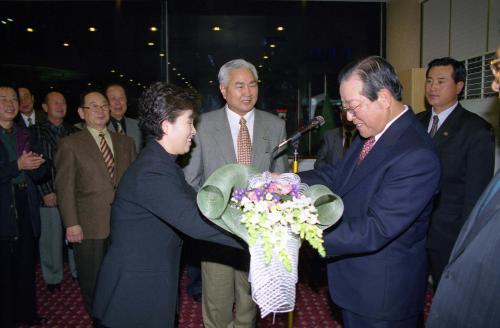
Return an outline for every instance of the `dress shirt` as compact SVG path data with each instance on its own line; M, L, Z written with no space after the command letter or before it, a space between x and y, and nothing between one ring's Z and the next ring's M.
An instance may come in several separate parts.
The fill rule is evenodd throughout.
M113 144L111 138L109 131L105 127L104 129L100 131L91 127L87 126L88 131L90 132L96 143L99 149L100 149L100 138L99 134L104 132L105 136L104 137L113 155L114 156L115 156Z
M118 122L121 124L124 134L127 135L127 130L125 117L121 117L123 118L119 120L111 116L110 119L111 122L113 126L115 131L118 132L118 125L117 127Z
M375 141L374 146L376 143L387 129L400 117L409 109L406 105L404 105L404 109L398 116L394 118L386 124L385 128L379 134L375 135Z
M35 119L36 115L35 114L35 110L33 110L31 114L28 116L22 113L21 112L21 116L24 122L26 127L30 127L29 126L28 118L31 118L31 124L34 125L36 124L36 120Z

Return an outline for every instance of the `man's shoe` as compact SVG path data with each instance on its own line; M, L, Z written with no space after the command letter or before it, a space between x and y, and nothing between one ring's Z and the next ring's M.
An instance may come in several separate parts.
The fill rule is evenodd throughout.
M47 289L50 293L54 293L55 290L60 290L60 283L56 284L47 284Z

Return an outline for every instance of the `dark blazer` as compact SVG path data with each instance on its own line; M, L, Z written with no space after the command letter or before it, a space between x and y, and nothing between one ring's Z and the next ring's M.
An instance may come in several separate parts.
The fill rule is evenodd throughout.
M110 214L116 186L124 172L135 158L136 154L134 142L130 137L110 132L114 150L115 172L115 181L111 180L98 146L89 131L86 129L61 139L56 156L56 175L55 184L61 216L65 227L81 225L85 239L104 239L108 237L110 229Z
M127 117L124 117L126 128L126 135L132 138L134 141L136 147L136 151L139 152L143 147L143 141L142 134L138 125L138 120ZM110 131L117 132L113 124L110 119L107 126L109 130Z
M106 327L174 327L174 323L178 290L179 264L182 241L179 231L194 238L216 242L235 247L242 248L240 244L204 221L199 214L195 199L196 195L193 189L187 183L180 167L175 163L176 157L167 153L156 141L152 140L146 146L124 175L118 188L112 211L112 222L111 243L102 265L97 284L93 313Z
M319 169L300 173L304 181L310 185L316 183L324 184L343 199L345 208L340 223L324 233L327 255L336 257L328 264L329 288L333 301L341 307L362 316L383 320L398 320L417 315L423 311L424 299L427 283L427 266L425 246L427 229L432 207L432 199L439 189L440 169L439 158L431 139L415 118L410 108L386 130L361 164L355 167L363 142L362 138L356 138L343 159L336 166L327 165Z
M490 181L494 173L495 151L495 141L491 125L477 115L464 109L459 103L438 130L433 138L437 147L442 165L442 184L440 194L436 197L428 237L428 248L433 249L440 249L450 253L461 228L484 189ZM424 111L417 116L426 130L433 112Z
M0 139L0 239L11 238L17 237L19 233L17 223L17 212L15 209L15 201L14 188L12 184L12 179L16 178L21 172L18 168L17 159L11 162L8 151ZM35 183L42 181L45 177L47 170L47 166L45 162L42 166L35 170L24 171L26 174L28 186L28 202L29 206L28 211L31 220L34 236L39 236L40 232L40 220L39 211L40 201ZM40 154L42 153L39 144L34 135L30 133L28 129L19 124L15 126L17 143L17 158L21 155L23 151L33 151Z
M47 121L47 114L42 110L35 110L35 120L34 124L40 124ZM27 127L25 122L22 117L20 111L17 116L16 116L14 120L16 124L21 125L24 127Z
M462 229L455 244L447 267L444 272L433 300L429 317L427 321L426 328L453 328L457 327L468 328L495 328L499 326L500 318L500 262L499 258L500 242L500 189L500 173L497 173L493 180L481 196Z
M317 152L317 158L314 164L315 169L327 164L334 165L343 158L344 153L343 148L343 127L339 127L334 129L326 131L322 139L322 142Z

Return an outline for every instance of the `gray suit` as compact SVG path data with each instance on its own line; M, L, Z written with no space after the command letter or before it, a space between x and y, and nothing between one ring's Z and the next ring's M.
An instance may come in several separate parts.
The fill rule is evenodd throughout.
M248 269L249 257L247 253L220 246L204 245L202 257L203 307L203 314L205 327L226 327L232 324L237 327L249 327L255 325L255 319L256 309L251 297L248 281ZM234 146L225 107L202 115L198 126L190 161L184 170L187 182L198 190L208 177L218 168L224 165L237 162ZM285 152L278 154L271 151L286 137L285 122L274 115L260 110L255 110L252 146L252 166L260 171L283 172L288 171L288 160ZM232 307L236 300L236 315L233 324L232 315Z
M142 134L138 125L138 120L127 117L124 117L125 121L126 129L126 135L132 138L134 141L136 148L137 154L143 148L144 142L143 144ZM110 119L108 123L108 130L114 132L118 132L115 128Z
M500 318L500 260L499 254L500 244L500 173L497 173L493 180L482 194L464 225L453 248L449 262L444 271L433 301L426 327L431 328L450 328L454 327L473 328L491 328L499 326Z

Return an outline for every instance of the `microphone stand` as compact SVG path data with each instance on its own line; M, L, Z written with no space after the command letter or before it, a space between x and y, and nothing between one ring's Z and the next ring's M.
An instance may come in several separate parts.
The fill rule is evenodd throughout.
M292 145L294 150L293 153L293 158L292 165L291 169L292 173L298 173L299 169L299 163L298 159L299 153L298 149L299 147L299 139L298 139L294 141L293 140Z

